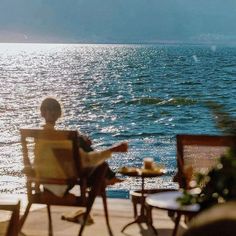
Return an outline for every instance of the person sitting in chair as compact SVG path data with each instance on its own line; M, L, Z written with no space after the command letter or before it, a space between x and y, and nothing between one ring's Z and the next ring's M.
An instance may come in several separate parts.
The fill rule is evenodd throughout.
M88 183L95 181L93 177L97 166L102 165L107 165L106 180L107 184L114 184L123 181L115 177L115 173L110 169L108 165L105 161L112 156L112 153L117 152L127 152L128 148L127 142L123 142L101 151L94 151L91 146L91 142L90 139L83 135L78 134L79 153L81 157L82 165L83 167L88 169L90 172L88 179ZM61 117L61 106L59 102L53 98L49 97L44 99L40 107L41 115L45 120L45 124L43 125L43 129L50 129L55 130L56 121ZM57 186L51 184L43 187L56 195L61 196L67 192L72 186Z

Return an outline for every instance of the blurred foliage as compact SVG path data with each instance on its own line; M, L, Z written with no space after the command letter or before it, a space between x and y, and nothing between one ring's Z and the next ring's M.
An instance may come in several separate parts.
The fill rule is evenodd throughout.
M210 102L210 101L206 103L206 105L212 112L214 116L215 122L216 120L216 125L224 134L231 135L236 135L236 121L235 117L233 117L226 111L224 106L220 104L214 102Z
M202 209L206 208L218 203L230 200L236 199L236 139L234 144L227 153L221 156L217 165L213 168L205 175L199 173L197 176L194 187L199 189L199 192L194 194L190 191L184 190L183 196L177 199L182 205L187 205L197 203L199 203ZM212 111L216 121L216 125L222 130L224 134L236 136L236 123L235 119L226 112L223 106L212 102L208 102L207 105Z

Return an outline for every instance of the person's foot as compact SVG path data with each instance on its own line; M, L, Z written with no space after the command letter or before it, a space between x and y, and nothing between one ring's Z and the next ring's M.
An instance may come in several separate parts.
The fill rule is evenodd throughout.
M120 179L116 177L112 177L114 178L108 179L106 180L106 184L109 185L113 185L117 183L120 183L124 181L123 179Z

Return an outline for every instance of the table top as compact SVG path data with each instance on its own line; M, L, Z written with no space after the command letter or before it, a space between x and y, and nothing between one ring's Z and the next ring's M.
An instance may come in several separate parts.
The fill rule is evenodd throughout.
M146 203L151 206L154 207L161 209L167 210L171 210L176 211L182 213L195 213L199 212L200 208L199 204L188 205L182 206L184 205L180 205L180 203L175 200L182 195L182 192L180 191L168 191L166 192L162 192L154 194L151 194L146 197Z
M156 177L164 175L166 172L167 171L163 168L148 169L132 167L122 167L118 172L123 175L134 177Z

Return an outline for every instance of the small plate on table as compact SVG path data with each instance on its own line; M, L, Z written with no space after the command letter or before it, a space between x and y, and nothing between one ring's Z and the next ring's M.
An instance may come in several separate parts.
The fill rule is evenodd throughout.
M160 176L166 173L166 169L164 168L160 168L158 167L150 169L141 168L131 167L121 167L118 171L118 173L129 176L142 176L151 177Z
M135 176L139 174L139 169L135 167L121 167L118 171L118 173L125 175L131 176Z
M148 169L142 168L140 169L141 175L150 176L148 175L153 176L151 175L156 176L160 175L160 176L166 173L166 169L165 168L161 168L157 167L156 168Z

